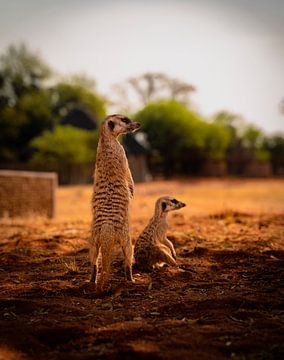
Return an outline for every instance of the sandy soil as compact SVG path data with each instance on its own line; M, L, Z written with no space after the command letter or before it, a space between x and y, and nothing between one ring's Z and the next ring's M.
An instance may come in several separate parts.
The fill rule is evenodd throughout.
M0 359L176 359L284 359L284 304L283 300L284 258L284 180L194 180L167 181L163 181L137 185L132 211L132 237L137 237L151 215L156 198L161 195L170 194L187 203L187 207L171 215L169 219L169 238L174 242L178 256L178 267L165 267L148 274L135 271L136 284L129 284L124 281L120 251L114 257L112 278L109 291L99 298L88 283L89 271L87 240L89 233L91 186L65 187L58 189L57 219L47 220L34 217L26 219L1 219L0 227Z

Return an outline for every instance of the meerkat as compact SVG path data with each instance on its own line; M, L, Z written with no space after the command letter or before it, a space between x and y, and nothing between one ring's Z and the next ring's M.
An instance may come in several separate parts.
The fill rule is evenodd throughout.
M117 242L122 248L125 266L125 274L127 279L134 282L132 274L133 250L133 246L129 234L129 205L134 192L134 184L124 149L117 139L119 135L136 131L140 126L140 124L132 121L123 115L114 114L107 117L103 122L100 129L100 135L97 150L92 203L93 216L92 220L90 245L91 275L90 281L96 283L97 292L101 292L110 274L111 258L114 246ZM97 276L97 265L99 253L101 253L101 271L100 276Z
M177 210L185 206L185 204L169 196L165 196L160 198L156 201L154 215L151 219L146 227L140 235L136 242L134 251L135 267L141 270L150 271L158 264L163 263L174 266L176 265L176 253L172 242L165 236L168 228L167 220L167 216L170 211Z

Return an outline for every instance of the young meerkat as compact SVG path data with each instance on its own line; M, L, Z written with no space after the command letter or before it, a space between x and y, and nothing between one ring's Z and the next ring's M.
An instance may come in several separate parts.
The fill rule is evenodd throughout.
M133 246L129 234L129 209L130 201L133 196L134 188L134 184L124 149L117 139L119 135L133 132L139 128L140 124L132 121L123 115L114 114L107 117L103 122L100 129L100 135L97 150L92 203L93 216L92 220L90 246L90 257L92 269L90 282L96 282L97 291L101 292L110 274L111 260L112 254L115 243L119 243L122 248L125 262L125 275L128 280L134 281L132 276ZM97 278L97 264L99 252L101 252L101 272Z
M162 263L166 263L170 265L176 265L176 253L172 242L165 236L168 228L167 220L167 216L170 211L177 210L185 206L185 204L169 196L160 197L156 202L154 216L153 216L144 230L140 235L135 245L134 255L135 261L135 267L141 270L147 271L151 271L155 265Z

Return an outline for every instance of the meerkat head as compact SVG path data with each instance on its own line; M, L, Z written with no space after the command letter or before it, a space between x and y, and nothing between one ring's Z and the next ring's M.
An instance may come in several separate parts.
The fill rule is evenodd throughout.
M172 197L168 196L164 196L164 197L159 198L156 203L156 212L158 212L160 214L169 213L167 212L177 210L179 209L186 206L186 204Z
M123 115L115 114L113 115L107 116L102 125L106 131L110 134L116 137L122 134L135 132L136 130L140 128L140 124L137 122L132 121L127 117Z

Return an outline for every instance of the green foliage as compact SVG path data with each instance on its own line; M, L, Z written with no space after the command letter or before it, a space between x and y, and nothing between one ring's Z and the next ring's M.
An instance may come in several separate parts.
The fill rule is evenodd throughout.
M58 117L62 117L66 115L69 111L76 107L84 108L89 111L99 120L103 119L106 115L105 106L105 100L97 95L96 95L89 89L85 87L80 83L72 81L70 82L61 82L54 86L51 90L52 106L52 110L54 114Z
M257 127L253 125L250 124L243 127L243 130L241 134L241 138L243 146L249 149L257 160L265 162L270 160L271 156L270 152L266 149L265 148L265 136L263 132Z
M218 125L224 128L226 128L230 135L230 144L234 144L240 136L240 132L241 132L244 126L244 121L242 117L240 115L228 112L229 111L220 111L214 115L212 119L213 123Z
M264 149L256 149L254 153L256 159L260 161L266 162L266 161L270 160L271 154L270 156L270 152Z
M189 110L186 106L174 101L162 101L149 104L135 115L135 119L142 124L142 131L146 132L152 148L158 151L158 155L163 158L163 166L166 171L185 171L189 166L189 161L200 162L206 157L213 159L223 159L230 140L230 134L226 128L218 124L212 123L208 123L197 114Z
M68 80L62 80L49 88L46 81L51 79L52 72L50 68L41 58L38 54L31 51L23 44L18 46L10 46L0 59L0 160L27 161L31 155L31 149L29 145L32 139L39 136L45 130L52 130L68 112L77 107L89 112L95 119L100 120L105 116L105 99L99 96L95 93L94 82L90 79L83 75L70 77Z
M1 103L5 102L11 105L15 103L19 97L26 93L43 87L44 81L50 77L52 72L50 68L41 58L38 54L30 51L23 43L18 46L10 46L0 59L0 67L1 89L0 91Z
M260 129L253 125L248 125L244 127L242 134L243 145L251 149L257 149L261 147L262 147L264 139L264 135Z
M51 129L54 125L54 120L50 111L50 100L49 93L44 90L39 91L32 91L21 96L14 107L6 106L0 108L0 142L2 146L0 146L0 157L13 160L19 158L25 158L28 154L27 146L31 139L39 134L46 129Z
M75 128L71 126L56 126L54 131L46 131L39 137L35 138L32 142L32 146L38 151L34 153L32 160L34 163L41 164L81 164L93 162L94 160L98 139L98 133L95 131L88 131Z
M225 159L226 151L231 141L231 133L229 129L228 128L217 123L209 123L211 124L207 124L207 132L205 136L205 147L210 158L214 160L221 160Z
M214 116L213 121L214 124L218 124L227 129L230 133L230 137L228 145L232 148L237 144L235 151L239 150L238 144L241 144L241 146L247 148L254 156L257 160L262 161L270 161L270 153L265 145L265 137L263 132L259 128L255 126L250 124L246 124L242 118L238 115L233 114L226 112L219 112Z
M169 145L176 143L177 147L189 147L191 146L204 147L204 138L201 133L205 131L202 126L202 121L199 116L191 112L183 105L174 101L161 101L159 102L149 104L135 115L135 119L142 123L142 128L148 135L148 139L153 146L158 149L165 150L169 149ZM176 148L171 150L174 150L178 149Z
M60 126L60 120L74 109L80 109L90 113L98 122L106 116L106 100L97 94L94 81L84 75L77 75L55 81L52 70L38 54L27 48L23 43L18 46L10 46L0 58L0 161L27 161L33 156L33 161L38 163L63 164L82 164L93 161L98 137L97 132L90 132L68 126ZM126 89L120 88L120 108L127 99L129 87L141 103L146 105L134 116L142 125L142 130L146 132L153 151L152 162L161 165L166 174L180 173L189 171L198 173L206 160L224 160L226 156L244 148L248 155L262 161L270 161L282 170L284 154L284 136L280 134L265 138L261 130L252 125L247 125L241 116L224 111L215 114L210 123L188 108L189 96L195 90L193 86L182 81L160 73L147 73L128 80Z
M283 163L284 161L284 134L280 133L276 133L276 134L266 138L264 143L265 148L271 155L272 160L276 160L278 161L282 160Z

